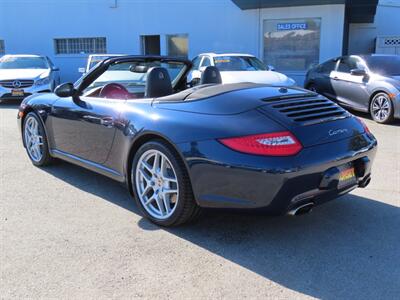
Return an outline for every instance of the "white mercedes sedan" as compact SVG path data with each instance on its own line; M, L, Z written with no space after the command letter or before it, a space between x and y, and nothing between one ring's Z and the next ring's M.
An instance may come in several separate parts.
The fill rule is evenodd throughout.
M193 66L188 76L188 83L194 86L200 82L202 72L204 71L207 66L216 66L220 72L222 80L222 83L232 83L249 82L267 84L274 86L292 86L296 85L296 81L281 73L274 71L273 67L264 65L265 64L253 55L237 53L225 53L221 54L211 53L203 53L192 59Z
M9 99L22 99L34 93L48 92L52 92L60 82L59 68L55 67L49 58L45 56L31 55L5 55L0 58L0 102Z

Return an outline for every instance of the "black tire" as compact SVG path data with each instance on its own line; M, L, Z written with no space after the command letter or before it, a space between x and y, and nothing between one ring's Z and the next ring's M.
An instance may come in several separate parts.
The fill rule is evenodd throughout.
M22 136L24 140L23 140L28 156L33 164L36 166L45 166L50 164L53 160L53 159L50 155L49 150L46 133L44 129L43 124L41 120L34 112L31 112L27 114L27 115L24 119L22 131ZM39 133L42 137L42 156L40 160L38 160L34 159L32 155L28 149L28 145L26 144L25 129L26 125L28 122L30 118L34 118L38 124L38 131Z
M181 159L168 144L161 140L152 140L142 145L138 150L134 156L131 171L131 182L137 206L139 207L143 215L157 225L168 227L172 227L193 221L199 216L201 209L197 204L194 197L189 177L184 164ZM179 194L175 210L167 219L159 219L148 213L141 201L138 194L136 184L136 170L140 157L149 150L155 150L159 151L166 156L171 163L174 169L178 183L178 188Z
M373 120L378 123L383 124L387 124L391 123L394 119L394 109L393 104L390 98L386 93L382 92L378 93L371 99L369 107L370 114ZM382 115L377 114L376 107L375 105L380 105L379 103L379 99L385 99L386 103L388 103L387 109L388 111L384 116Z

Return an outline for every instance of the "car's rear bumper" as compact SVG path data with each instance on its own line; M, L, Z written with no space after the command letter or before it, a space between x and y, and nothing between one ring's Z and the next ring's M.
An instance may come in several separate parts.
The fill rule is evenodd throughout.
M355 137L334 142L303 149L298 155L291 157L268 157L243 154L231 150L216 141L203 141L194 143L180 144L179 146L186 159L196 200L200 206L220 208L262 208L274 214L281 214L302 203L310 201L317 205L335 198L369 182L371 174L371 166L376 152L377 142L372 135L363 134ZM323 184L323 179L330 175L331 170L350 162L353 163L357 161L358 165L365 164L364 173L358 172L355 185L338 188L333 174L330 179L334 183Z

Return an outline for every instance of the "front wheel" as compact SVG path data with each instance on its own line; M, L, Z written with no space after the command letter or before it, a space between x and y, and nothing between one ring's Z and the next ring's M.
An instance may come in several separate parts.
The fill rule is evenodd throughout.
M135 156L132 165L131 175L133 188L137 204L140 208L145 216L158 225L171 227L185 223L195 218L198 214L200 209L195 202L189 178L184 165L180 158L175 152L171 150L167 144L161 141L150 141L140 147Z
M44 128L38 116L34 113L30 111L24 120L23 125L23 137L26 150L29 157L32 163L37 166L44 166L49 164L52 159L49 153L47 140Z
M390 123L393 119L394 110L393 109L393 105L391 100L387 94L382 92L375 95L371 101L370 106L370 113L373 120L379 123L385 124Z

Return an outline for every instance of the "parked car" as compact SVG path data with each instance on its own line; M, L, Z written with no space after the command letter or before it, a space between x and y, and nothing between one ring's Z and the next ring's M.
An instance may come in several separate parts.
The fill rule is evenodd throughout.
M267 66L253 55L236 53L226 53L222 54L208 53L203 53L196 57L192 60L193 66L188 78L188 82L193 86L200 82L201 75L207 66L214 66L219 69L223 83L232 83L249 82L267 84L275 86L293 86L297 83L292 79L281 73L275 72L273 66Z
M310 90L315 91L323 95L336 101L342 105L356 110L370 113L373 120L379 123L389 123L395 118L400 119L400 56L396 55L378 55L354 55L335 58L327 61L309 70L306 76L305 83L305 87Z
M33 55L5 55L0 58L0 101L8 99L22 99L34 93L52 92L56 86L60 83L60 78L59 69L55 67L49 58L45 56Z
M55 93L32 96L24 100L19 109L18 118L24 146L33 165L44 166L57 157L125 183L144 215L155 223L164 226L174 226L191 220L199 213L201 207L263 209L273 214L299 214L308 212L313 206L347 193L357 187L365 187L370 181L371 167L376 151L377 142L366 126L358 119L331 101L319 95L300 88L285 88L253 83L221 84L216 67L208 67L204 72L202 85L186 89L186 77L191 68L191 61L176 58L143 56L128 56L108 59L97 65L78 84L66 83L57 87ZM113 77L112 81L104 81L104 75L116 69L127 71L119 78ZM143 89L129 91L126 87L131 85ZM132 79L127 79L130 72Z
M89 72L89 70L95 66L96 64L105 59L115 57L122 56L125 54L91 54L93 55L89 55L87 60L86 67L82 67L78 69L79 73L82 73L83 75Z

